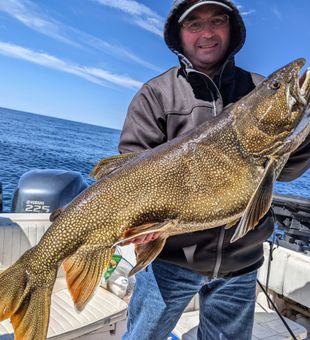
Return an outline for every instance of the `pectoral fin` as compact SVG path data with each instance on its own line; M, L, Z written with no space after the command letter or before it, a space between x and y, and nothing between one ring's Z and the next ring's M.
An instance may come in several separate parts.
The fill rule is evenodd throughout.
M84 245L78 249L78 251L67 259L65 261L63 265L66 275L67 285L77 309L82 310L93 294L102 276L103 271L108 265L114 252L114 248L106 248L90 245Z
M262 179L252 197L249 202L234 234L230 242L234 242L242 237L255 228L259 221L268 211L271 205L272 199L273 185L275 174L274 175L275 170L274 165L275 162L272 158L267 164Z
M136 157L137 153L127 153L106 158L99 161L97 163L91 172L90 175L91 176L98 180L107 175L108 175L113 172L125 165L128 161L135 157Z

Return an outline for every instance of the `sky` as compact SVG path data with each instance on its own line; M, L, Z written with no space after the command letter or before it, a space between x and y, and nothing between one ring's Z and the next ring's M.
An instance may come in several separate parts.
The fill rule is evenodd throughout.
M170 9L173 0L0 0L0 107L8 108L113 128L121 129L124 121L129 103L143 83L178 64L177 58L167 47L163 39L163 29L166 17ZM309 60L306 66L310 67L310 29L309 24L310 0L239 0L235 2L243 16L247 29L247 39L243 48L236 57L236 65L265 76L300 56Z

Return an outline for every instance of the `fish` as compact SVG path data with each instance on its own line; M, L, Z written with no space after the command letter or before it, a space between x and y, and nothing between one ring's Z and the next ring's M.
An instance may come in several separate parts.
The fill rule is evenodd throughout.
M27 251L10 267L0 274L0 321L10 318L16 339L45 339L47 334L52 291L59 267L63 266L66 276L67 285L77 310L82 310L92 296L112 258L116 246L122 242L127 242L139 236L155 232L160 232L159 238L145 244L136 245L137 264L129 274L132 275L143 269L156 258L163 248L168 237L223 226L229 228L239 223L231 242L234 242L255 228L271 206L273 185L290 155L310 134L310 68L300 78L300 73L306 62L302 57L290 63L273 73L245 97L226 107L219 116L164 144L149 150L109 157L98 162L91 173L98 181L85 190L63 209L59 209L51 214L51 225L37 245Z

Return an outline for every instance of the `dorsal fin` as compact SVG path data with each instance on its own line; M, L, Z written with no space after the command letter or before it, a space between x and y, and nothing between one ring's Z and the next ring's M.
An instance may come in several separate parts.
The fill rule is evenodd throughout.
M106 158L105 158L97 162L97 163L91 172L90 175L91 176L98 180L120 168L130 160L136 157L137 153L129 153L125 154L117 155Z

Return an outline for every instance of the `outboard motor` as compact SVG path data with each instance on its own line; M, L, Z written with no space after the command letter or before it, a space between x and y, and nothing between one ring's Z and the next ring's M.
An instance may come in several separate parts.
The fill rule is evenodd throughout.
M50 213L59 208L63 207L87 187L86 183L79 172L54 169L35 169L27 172L21 176L16 191L15 189L12 205L12 212L17 213Z

